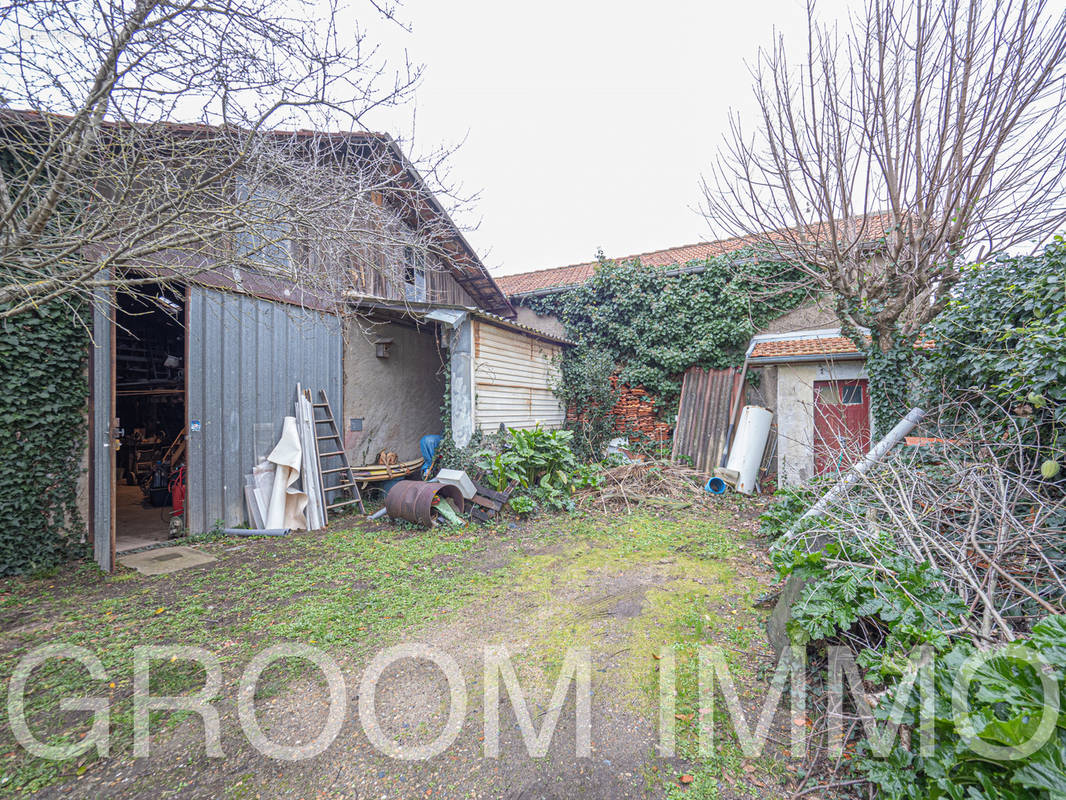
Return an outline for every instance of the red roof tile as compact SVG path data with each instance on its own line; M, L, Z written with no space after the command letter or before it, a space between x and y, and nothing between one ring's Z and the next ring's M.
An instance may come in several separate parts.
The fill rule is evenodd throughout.
M794 338L757 341L749 356L750 359L793 357L807 356L848 357L863 355L851 339L841 335L831 336L803 335L799 331ZM914 349L926 350L935 348L935 343L927 337L921 336L914 343Z
M801 337L793 339L781 339L757 342L749 358L774 358L778 357L824 355L828 356L855 355L861 355L860 351L851 340L843 336L833 336L829 337Z
M537 270L497 277L496 281L501 290L509 296L546 289L552 289L580 285L592 277L599 262L593 261L571 265ZM751 245L756 241L756 237L736 237L720 240L703 242L609 259L616 263L632 262L639 259L643 265L654 267L680 266L690 262L727 254ZM873 240L884 236L891 219L887 213L867 216L870 229L869 238Z

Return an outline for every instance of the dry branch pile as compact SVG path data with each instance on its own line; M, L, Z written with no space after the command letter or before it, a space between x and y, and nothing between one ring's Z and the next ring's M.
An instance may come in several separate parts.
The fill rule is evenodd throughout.
M604 471L602 484L597 489L587 489L578 493L575 498L577 505L583 508L600 506L603 510L624 508L628 511L641 504L653 507L677 510L708 502L710 495L701 490L708 476L690 468L673 464L667 461L647 461L615 466Z
M933 444L916 457L913 449L899 451L865 476L811 528L799 534L789 546L815 552L835 543L834 556L824 560L831 571L859 566L879 573L920 606L928 599L913 593L877 555L904 554L917 565L928 565L938 577L936 584L946 592L961 598L967 610L945 632L987 645L1012 641L1026 634L1033 623L1044 615L1066 613L1066 542L1063 538L1066 498L1060 482L1043 479L1040 473L1040 447L1018 427L1009 432L989 430L976 413L954 408L931 433ZM858 645L877 646L877 641L856 641Z

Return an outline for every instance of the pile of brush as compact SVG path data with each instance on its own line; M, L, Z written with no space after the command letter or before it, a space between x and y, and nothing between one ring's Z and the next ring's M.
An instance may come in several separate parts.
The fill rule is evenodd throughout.
M707 502L710 496L701 489L708 477L693 469L664 461L646 461L617 466L604 470L602 483L597 488L580 491L575 497L578 506L584 508L600 506L605 510L622 507L629 511L640 505L663 509L678 510Z

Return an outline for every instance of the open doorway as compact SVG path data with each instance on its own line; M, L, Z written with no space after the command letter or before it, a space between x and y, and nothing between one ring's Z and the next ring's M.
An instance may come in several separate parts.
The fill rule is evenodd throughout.
M181 512L184 483L186 396L185 367L185 295L179 288L147 285L132 293L118 295L115 334L115 414L121 434L114 479L116 553L123 553L169 539Z

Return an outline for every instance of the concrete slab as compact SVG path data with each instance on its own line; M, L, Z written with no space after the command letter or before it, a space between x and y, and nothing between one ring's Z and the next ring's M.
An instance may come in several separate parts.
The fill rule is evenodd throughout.
M170 573L192 567L208 564L218 560L214 557L189 547L182 546L152 550L121 557L117 560L122 565L136 570L142 574L151 576Z
M115 486L116 514L115 518L116 540L116 552L120 554L126 551L155 544L170 538L169 525L169 517L170 507L154 507L147 504L139 487L126 485L120 482Z

